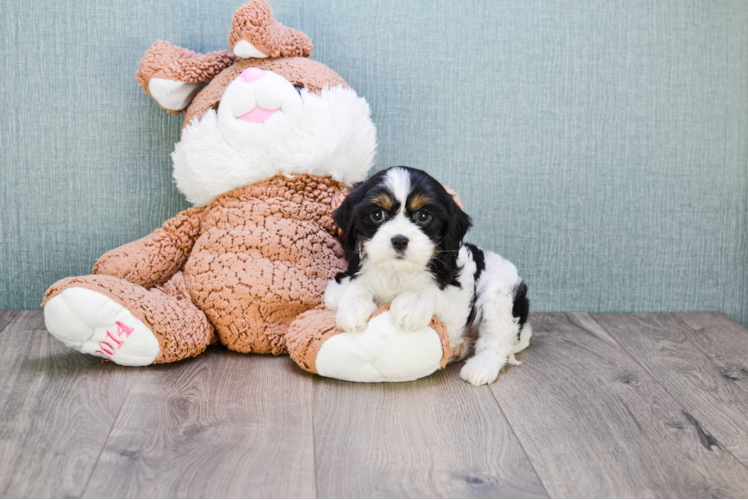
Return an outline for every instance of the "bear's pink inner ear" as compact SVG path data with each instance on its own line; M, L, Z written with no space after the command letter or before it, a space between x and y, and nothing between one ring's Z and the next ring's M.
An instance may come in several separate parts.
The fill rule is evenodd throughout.
M222 71L235 62L235 57L227 51L218 51L203 55L190 50L175 46L167 42L157 41L148 50L143 57L136 73L136 79L147 94L154 98L161 107L171 112L180 112L186 108L200 89Z
M455 202L461 210L464 210L464 208L460 197L455 190L447 186L444 186L444 188L447 192L449 194L452 196Z
M253 0L236 10L233 18L231 31L229 37L229 46L235 55L244 59L251 58L284 57L308 57L313 47L310 39L303 32L284 26L274 19L272 10L266 0Z

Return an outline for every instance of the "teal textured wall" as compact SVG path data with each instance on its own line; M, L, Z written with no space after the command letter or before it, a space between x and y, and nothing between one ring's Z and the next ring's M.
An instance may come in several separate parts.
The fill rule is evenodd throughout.
M309 34L316 45L312 56L336 70L370 102L380 141L378 169L397 163L423 168L459 191L476 223L469 239L514 260L530 285L533 309L547 311L617 311L720 310L748 326L748 3L742 0L588 0L479 0L429 2L322 0L271 0L278 19ZM0 3L0 308L37 308L46 287L61 277L88 273L99 254L142 236L188 205L172 184L169 154L179 135L181 118L165 114L137 85L133 75L141 56L156 38L203 52L225 48L232 14L241 0L184 1L6 0Z

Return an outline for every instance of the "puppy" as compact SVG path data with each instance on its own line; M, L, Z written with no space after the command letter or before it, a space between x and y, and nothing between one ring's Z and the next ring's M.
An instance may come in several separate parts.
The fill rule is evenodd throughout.
M462 241L472 222L441 184L423 171L406 167L392 167L355 186L334 214L335 221L344 233L344 246L349 258L349 268L329 282L325 295L325 305L336 314L337 327L347 332L362 331L379 304L390 302L391 317L397 326L406 331L414 331L426 327L434 315L447 326L452 349L452 361L462 360L474 351L474 356L467 360L460 374L463 379L475 385L492 383L505 363L518 364L514 356L529 345L531 328L527 320L529 305L526 286L514 265L497 254Z

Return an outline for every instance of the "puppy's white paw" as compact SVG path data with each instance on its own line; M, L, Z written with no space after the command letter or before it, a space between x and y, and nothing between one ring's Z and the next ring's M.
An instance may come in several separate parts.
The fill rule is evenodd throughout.
M416 331L426 327L430 322L434 312L433 304L426 301L421 298L416 294L411 292L404 292L393 300L390 307L390 314L396 326L406 331Z
M522 362L517 360L515 356L515 353L513 353L509 355L508 360L508 364L514 366L518 366L522 364Z
M337 283L335 279L331 279L328 284L324 294L324 302L326 307L333 312L337 311L343 295L343 293L347 283Z
M493 383L498 376L500 370L504 363L492 355L476 355L475 357L468 359L460 372L460 377L464 380L476 386Z
M376 311L377 308L373 301L359 300L349 300L341 302L336 315L336 323L338 328L346 332L352 333L364 330L372 314Z

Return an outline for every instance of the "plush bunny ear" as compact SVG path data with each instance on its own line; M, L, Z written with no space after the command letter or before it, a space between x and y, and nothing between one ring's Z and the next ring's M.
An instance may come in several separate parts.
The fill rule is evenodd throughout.
M178 113L187 108L194 97L208 82L218 75L221 71L235 62L235 57L226 51L218 51L203 55L190 50L184 49L163 41L157 41L148 50L143 57L136 73L136 79L143 89L149 95L163 108L172 113Z
M286 27L274 19L272 11L266 0L253 0L239 8L234 15L229 40L229 46L235 55L242 58L293 57L309 57L313 46L310 39L303 33L297 30Z

